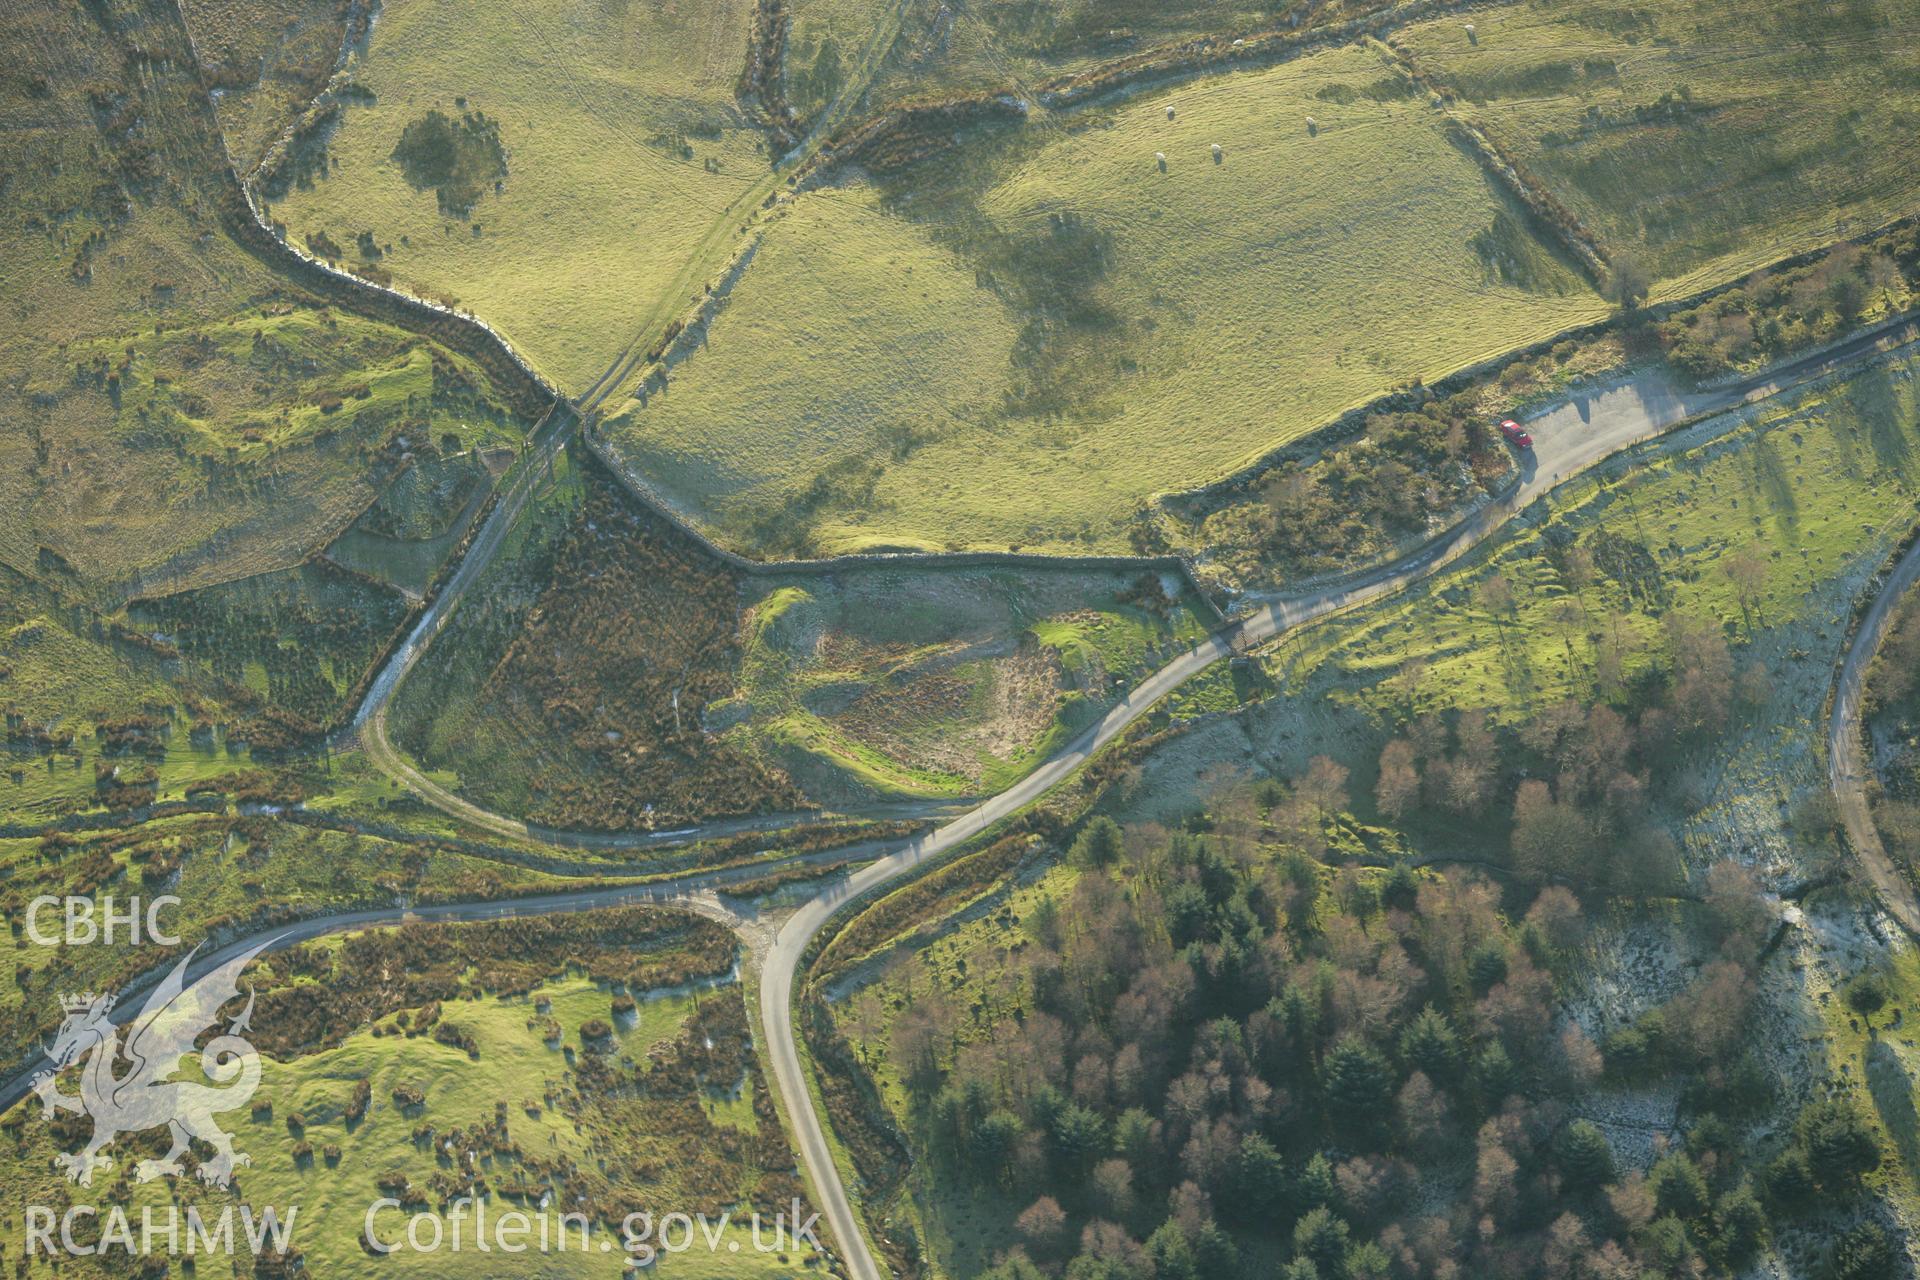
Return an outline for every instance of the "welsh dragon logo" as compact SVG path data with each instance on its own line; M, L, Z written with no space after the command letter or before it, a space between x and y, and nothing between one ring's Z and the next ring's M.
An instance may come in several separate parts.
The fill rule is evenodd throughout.
M47 1053L54 1067L35 1076L33 1086L50 1119L55 1110L87 1115L94 1122L91 1138L79 1154L58 1153L55 1160L73 1182L90 1186L94 1171L114 1166L101 1152L121 1136L166 1126L173 1145L162 1159L140 1159L135 1170L139 1183L183 1173L181 1159L195 1138L214 1147L214 1157L200 1164L198 1175L213 1186L228 1187L235 1167L252 1163L213 1118L247 1105L261 1078L260 1057L240 1032L247 1030L254 1005L251 991L244 1010L198 1051L198 1066L212 1085L173 1078L200 1035L216 1023L221 1007L238 996L238 975L270 942L239 955L188 986L183 980L197 947L171 969L122 1034L111 1015L115 998L111 993L62 997L65 1019ZM84 1059L78 1098L59 1093L56 1073ZM131 1067L122 1074L116 1072L123 1058Z

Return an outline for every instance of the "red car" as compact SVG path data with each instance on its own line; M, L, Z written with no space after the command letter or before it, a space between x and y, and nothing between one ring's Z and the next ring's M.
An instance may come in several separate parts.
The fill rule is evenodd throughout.
M1527 450L1532 448L1534 441L1530 434L1515 420L1507 419L1499 423L1499 428L1504 437L1518 449Z

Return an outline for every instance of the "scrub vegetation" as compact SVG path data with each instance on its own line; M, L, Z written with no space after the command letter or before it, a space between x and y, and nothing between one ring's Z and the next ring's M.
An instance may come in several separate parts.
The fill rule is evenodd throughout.
M704 730L703 712L735 689L739 657L736 628L739 585L734 573L681 531L631 501L597 463L562 466L519 532L519 543L495 559L480 593L457 611L453 626L401 692L394 715L397 741L430 769L457 769L462 789L479 802L555 828L609 830L680 827L690 819L799 808L800 796L786 775L750 749Z
M1175 575L1013 568L916 570L854 565L830 574L744 575L636 504L595 461L562 460L529 519L402 688L394 708L395 740L429 770L449 772L475 801L547 826L601 830L674 829L692 820L786 810L990 794L1021 778L1154 668L1205 633L1206 608Z
M172 796L170 807L142 823L95 827L48 828L43 835L0 840L0 861L9 875L0 903L13 936L22 942L5 995L8 1059L18 1060L60 1022L59 996L85 989L117 989L170 958L167 949L131 939L123 925L111 941L98 937L91 944L42 946L27 935L28 905L38 896L93 898L97 911L171 893L181 900L158 915L162 927L190 942L271 926L274 921L329 911L388 906L401 896L418 903L486 899L517 892L554 892L578 883L458 849L455 842L387 840L346 830L239 812L240 806L286 805L324 790L235 761L224 761L191 786L188 802ZM57 904L38 919L40 933L62 934L61 909Z
M873 92L876 104L1002 90L1030 95L1038 86L1141 61L1208 39L1223 45L1237 37L1266 32L1308 32L1388 8L1386 0L1106 0L1024 0L965 6L908 0L901 35ZM883 9L887 0L796 0L791 6L799 56L790 55L790 82L811 72L819 54L810 41L824 42L823 29L837 36L864 15Z
M1179 730L1104 772L1089 819L1046 843L1059 865L1039 877L987 859L978 882L890 911L906 889L855 917L815 974L846 1043L912 1146L912 1170L863 1158L889 1238L937 1274L1028 1277L1076 1258L1137 1259L1155 1275L1577 1275L1594 1267L1739 1275L1765 1255L1792 1274L1870 1275L1900 1246L1871 1205L1910 1206L1912 1046L1877 1031L1910 988L1906 949L1873 940L1882 920L1857 889L1826 889L1841 861L1821 750L1824 699L1855 602L1913 524L1908 459L1919 422L1910 356L1821 383L1783 403L1710 420L1570 484L1461 566L1386 602L1314 626L1265 657L1282 696ZM1488 1105L1482 1070L1510 1071L1511 1098ZM873 1127L850 1094L837 1115L852 1135ZM1453 1083L1421 1065L1439 1042ZM1434 997L1457 988L1476 1012ZM1432 1125L1462 1130L1423 1147Z
M1874 1280L1911 1273L1920 1203L1911 903L1843 835L1857 815L1825 755L1834 673L1886 563L1917 536L1920 359L1903 319L1920 303L1916 18L1899 0L1512 0L749 0L531 5L502 0L94 0L0 10L0 770L0 906L16 955L0 1004L9 1072L34 1061L76 990L131 992L172 946L35 937L33 903L173 899L165 925L209 948L301 924L316 936L253 965L242 1030L266 1057L261 1089L228 1123L252 1160L232 1189L136 1174L164 1131L124 1136L89 1191L60 1175L89 1121L28 1098L0 1116L0 1199L145 1208L299 1205L298 1246L233 1265L258 1277L473 1274L471 1256L376 1252L361 1233L403 1236L408 1215L580 1214L583 1249L514 1257L528 1276L610 1276L629 1213L802 1213L809 1183L787 1136L815 1105L883 1270L907 1280ZM1873 814L1909 875L1920 862L1920 603L1906 602L1868 679ZM738 1223L658 1268L672 1280L854 1273L861 1241L770 1254ZM21 1255L16 1277L225 1272L224 1261ZM1362 604L1335 585L1466 521L1482 539L1456 558L1410 561ZM806 1086L776 1100L754 1039L799 1034ZM1083 757L1068 747L1123 704L1134 718ZM978 810L1056 760L1024 805Z
M1917 622L1912 596L1902 602L1870 670L1866 694L1868 701L1869 750L1879 786L1873 798L1873 818L1887 848L1911 880L1920 885L1920 733L1915 723L1920 714L1920 698L1916 698L1915 678L1920 669L1920 626Z
M249 1204L300 1205L293 1252L269 1262L316 1271L366 1266L361 1237L368 1206L385 1196L402 1204L375 1219L380 1240L404 1245L407 1217L416 1212L454 1213L460 1198L486 1194L491 1218L514 1211L582 1214L591 1225L587 1244L569 1254L533 1255L539 1275L591 1275L605 1268L600 1242L618 1243L626 1214L673 1203L691 1212L788 1213L800 1190L765 1082L754 1061L741 990L729 977L735 942L724 928L691 914L657 909L620 909L524 923L374 929L265 956L250 972L255 1004L250 1036L267 1060L250 1110L227 1118L252 1163L243 1175ZM691 1276L799 1275L799 1261L751 1251L744 1226L721 1240L717 1254L689 1253L674 1268ZM388 1265L405 1275L460 1275L472 1267L470 1236L461 1252L393 1253ZM8 1190L29 1199L52 1191L38 1171L50 1162L28 1158L9 1167ZM19 1113L15 1139L37 1154L59 1149L66 1134ZM211 1219L230 1198L189 1178L178 1182L177 1198ZM167 1198L167 1182L126 1188L130 1210Z
M205 77L216 88L215 107L231 154L243 172L259 161L284 128L297 118L334 72L345 42L364 39L369 7L350 0L183 0L181 8Z

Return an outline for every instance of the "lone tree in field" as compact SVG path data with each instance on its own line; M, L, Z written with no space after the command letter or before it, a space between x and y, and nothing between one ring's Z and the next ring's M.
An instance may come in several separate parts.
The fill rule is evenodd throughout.
M1607 297L1625 312L1635 312L1646 303L1650 290L1650 279L1644 268L1634 259L1624 256L1614 259L1606 288Z
M1871 1018L1883 1009L1888 1001L1888 986L1881 974L1869 973L1856 977L1847 987L1845 997L1848 1007L1861 1017L1871 1031Z
M1101 815L1091 819L1076 839L1070 851L1070 858L1077 865L1092 868L1106 867L1119 859L1122 849L1122 834L1118 824L1110 817Z

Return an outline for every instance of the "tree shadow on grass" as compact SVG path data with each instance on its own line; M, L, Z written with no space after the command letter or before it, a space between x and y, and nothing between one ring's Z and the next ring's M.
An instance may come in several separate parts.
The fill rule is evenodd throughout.
M1877 365L1864 370L1848 383L1848 402L1864 428L1875 456L1882 467L1893 472L1905 484L1911 479L1913 446L1908 436L1901 398L1886 368Z
M1896 1144L1903 1162L1908 1169L1920 1168L1920 1117L1914 1102L1915 1083L1891 1045L1883 1039L1875 1038L1867 1051L1865 1069L1869 1090L1881 1119Z

